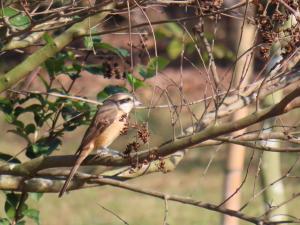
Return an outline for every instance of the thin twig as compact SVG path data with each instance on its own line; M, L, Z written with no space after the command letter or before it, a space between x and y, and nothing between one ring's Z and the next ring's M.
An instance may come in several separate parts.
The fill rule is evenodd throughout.
M101 203L97 203L98 207L99 206L104 210L108 212L124 223L124 224L129 225L129 223L123 219L116 213L100 204Z

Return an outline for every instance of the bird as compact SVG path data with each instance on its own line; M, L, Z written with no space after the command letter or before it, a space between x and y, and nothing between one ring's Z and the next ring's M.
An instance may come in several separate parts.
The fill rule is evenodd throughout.
M83 161L93 150L98 150L102 151L108 150L107 148L120 134L124 128L129 114L132 109L137 106L142 105L134 96L129 93L117 93L110 96L104 100L102 105L98 109L84 135L80 145L76 153L76 160L59 194L61 198L67 189L70 182Z

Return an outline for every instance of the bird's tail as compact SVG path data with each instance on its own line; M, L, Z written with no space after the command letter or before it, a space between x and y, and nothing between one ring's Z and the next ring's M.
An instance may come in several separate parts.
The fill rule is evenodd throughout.
M68 176L68 177L60 191L59 196L60 198L65 193L66 189L67 189L70 182L74 176L76 172L80 166L81 164L88 155L92 150L92 148L86 148L81 151L79 151L79 153L75 162L75 164L71 170Z

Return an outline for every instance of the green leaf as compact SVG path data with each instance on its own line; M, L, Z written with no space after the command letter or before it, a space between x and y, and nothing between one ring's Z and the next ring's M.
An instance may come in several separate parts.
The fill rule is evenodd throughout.
M128 57L129 55L129 54L128 50L120 48L115 49L117 50L118 54L122 56L123 57Z
M213 53L215 57L215 58L220 59L226 58L227 59L232 60L234 59L234 55L232 51L228 49L223 45L219 44L215 44L214 48L213 49Z
M83 38L83 41L85 48L90 49L92 49L94 45L93 41L91 36L87 36Z
M1 218L0 221L0 225L10 225L10 221L6 218Z
M62 111L62 116L65 121L68 121L78 115L81 112L76 111L72 106L65 106L64 108L63 106L61 113Z
M96 65L98 66L94 65L88 65L82 68L89 72L96 75L103 75L104 73L104 69L102 65Z
M176 23L166 23L165 25L168 30L171 31L172 35L176 37L177 39L181 39L183 34L184 34L182 27L180 26Z
M67 54L63 53L59 53L54 57L50 58L44 63L47 70L50 76L53 76L64 71L64 65L65 61L67 58L68 57Z
M176 23L166 23L166 24L159 26L158 27L155 32L156 35L158 39L168 38L172 38L182 39L183 31L183 29Z
M13 105L12 101L8 100L10 99L2 98L1 96L0 101L0 110L7 114L10 114L13 110Z
M71 60L75 60L76 58L75 53L72 51L67 51L66 53L68 58Z
M179 56L181 52L183 47L182 42L178 41L180 40L174 39L173 39L167 47L167 52L169 57L174 60L175 59Z
M146 68L146 69L141 68L139 72L141 76L143 76L145 79L150 78L154 76L156 72L156 67L158 71L161 70L163 70L169 63L169 61L163 57L158 56L158 57L151 58Z
M13 163L20 163L22 162L15 157L11 155L4 153L0 152L0 161L5 161L5 162L9 161Z
M77 73L79 75L78 72L80 72L82 68L82 66L81 65L77 63L73 63L73 71L74 69ZM78 76L78 77L79 77L79 76Z
M15 119L14 115L12 114L4 114L4 118L7 123L12 123Z
M36 224L40 225L38 224L40 224L39 221L39 211L35 209L28 209L24 211L23 214L23 215L28 217L34 220Z
M43 38L46 42L47 43L51 45L56 45L53 38L47 33L46 32L43 36Z
M30 158L35 158L41 155L46 155L48 152L49 147L44 145L39 144L38 142L37 144L33 144L28 147L26 151L26 156Z
M15 120L11 123L21 130L25 129L24 128L24 123L22 121L14 119Z
M36 124L38 127L42 127L44 123L44 120L41 114L37 112L38 113L34 113L34 120Z
M127 50L125 49L120 48L116 48L111 45L107 43L94 43L94 47L97 48L106 50L114 53L120 56L121 57L125 57L129 56L129 54Z
M8 20L11 26L13 26L21 30L25 29L30 26L30 18L22 11L20 11L11 7L6 7L1 10L0 11L0 17L6 17L10 18Z
M16 116L11 117L13 118L13 121L10 123L12 124L16 126L16 127L20 129L24 129L24 123L21 121L16 119Z
M25 225L25 221L19 221L15 224L18 225Z
M204 36L206 37L208 41L212 41L215 37L214 37L213 33L209 32L204 32Z
M128 93L128 90L126 88L119 86L110 85L106 87L101 91L97 94L97 100L101 101L105 99L109 96L113 94L120 93Z
M24 108L20 106L16 107L14 111L14 115L16 119L17 118L22 114L28 112L36 113L40 112L43 108L43 106L39 104L33 104L31 105L30 105L25 108Z
M19 194L11 193L7 193L6 196L6 201L4 207L6 214L8 218L13 219L15 216L16 210L20 197L20 195Z
M98 36L88 36L84 37L83 41L85 48L90 49L92 49L93 48L95 44L99 44L101 42L101 38Z
M127 76L126 76L129 83L134 90L135 90L145 85L143 81L139 79L134 77L131 73L127 73Z
M163 57L157 56L159 57L152 58L149 62L147 68L149 70L155 70L157 65L158 69L158 70L162 70L163 69L169 64L169 61Z
M14 218L16 213L16 209L8 204L6 204L5 207L5 211L8 218L13 219Z
M25 132L27 135L31 133L34 133L36 129L35 125L31 123L31 124L26 125L25 129L24 127Z
M55 137L46 137L48 138L41 139L37 142L35 144L31 144L27 149L26 152L26 156L30 158L35 158L42 155L48 155L52 153L61 143L61 141L59 138Z
M74 107L79 111L83 111L85 112L90 111L90 106L87 102L81 101L76 101L74 102L73 100L72 105Z
M196 50L195 45L193 42L190 42L185 45L186 51L187 54L191 54Z
M33 200L38 201L40 200L43 195L43 193L33 192L35 193L29 193L29 195Z

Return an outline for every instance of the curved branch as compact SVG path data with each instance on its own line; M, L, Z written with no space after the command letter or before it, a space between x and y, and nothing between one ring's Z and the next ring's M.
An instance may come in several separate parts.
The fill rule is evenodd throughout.
M137 159L141 162L145 160L152 161L154 156L155 159L161 156L165 156L170 155L178 151L189 148L208 140L213 139L225 134L242 129L249 126L264 120L270 118L286 113L293 109L300 107L300 104L294 104L293 100L300 95L300 86L285 96L280 102L274 105L253 113L233 122L226 122L219 125L214 124L199 132L193 135L184 137L173 141L169 141L163 144L159 147L131 154L130 156L125 158L117 155L108 155L101 157L95 157L95 155L91 155L84 161L82 165L94 165L117 166L125 166L132 165L132 162ZM15 165L9 164L1 166L0 171L4 174L25 174L29 175L44 169L58 167L66 167L73 166L75 161L76 156L66 155L64 156L56 156L40 157L24 163Z

